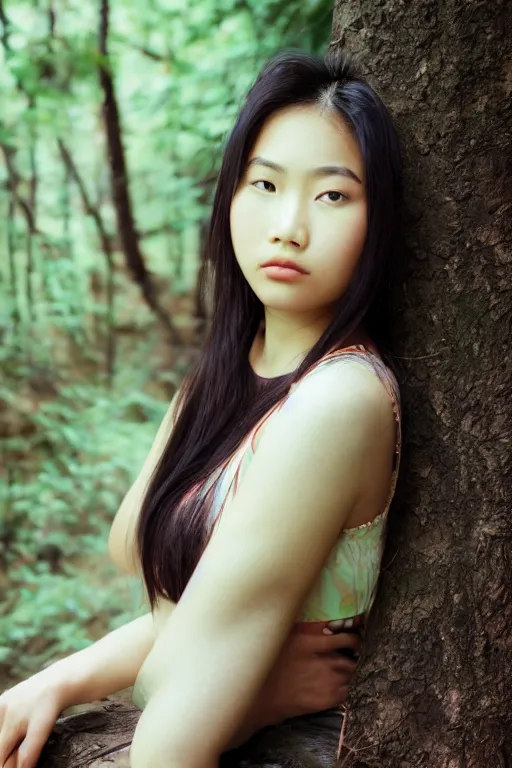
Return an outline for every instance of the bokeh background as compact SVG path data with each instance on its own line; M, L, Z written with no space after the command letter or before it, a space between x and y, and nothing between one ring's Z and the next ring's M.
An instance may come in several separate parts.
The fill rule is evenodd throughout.
M245 94L262 64L276 51L295 47L322 54L330 41L333 0L61 0L0 0L0 691L146 611L140 581L118 571L108 559L107 540L112 519L141 466L170 399L202 344L209 313L196 289L206 227L223 146Z

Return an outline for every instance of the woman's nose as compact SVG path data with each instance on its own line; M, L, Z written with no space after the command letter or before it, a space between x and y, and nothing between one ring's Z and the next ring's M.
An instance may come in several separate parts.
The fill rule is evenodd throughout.
M307 246L309 239L309 231L305 217L305 213L297 203L293 204L289 203L286 207L282 206L280 211L276 212L276 218L273 225L270 229L270 242L274 244L280 242L284 244L291 244L297 247L304 248Z

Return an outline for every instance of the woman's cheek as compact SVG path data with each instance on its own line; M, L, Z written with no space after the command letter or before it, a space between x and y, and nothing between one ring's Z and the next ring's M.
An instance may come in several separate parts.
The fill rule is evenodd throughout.
M367 228L366 207L358 207L347 213L347 214L338 230L336 239L340 246L347 266L354 267L358 260L363 250L366 238Z
M231 232L233 243L237 257L241 257L248 243L250 243L254 233L254 214L254 206L247 195L242 192L232 203L230 220L231 228Z

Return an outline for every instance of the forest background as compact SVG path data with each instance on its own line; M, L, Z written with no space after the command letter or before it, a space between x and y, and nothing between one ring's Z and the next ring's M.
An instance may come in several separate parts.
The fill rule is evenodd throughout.
M145 612L140 581L119 572L107 557L107 537L114 514L141 466L170 399L203 341L208 312L196 290L202 245L223 145L246 91L263 62L278 50L289 47L324 52L331 36L332 0L155 0L85 3L73 0L0 0L0 515L0 691Z

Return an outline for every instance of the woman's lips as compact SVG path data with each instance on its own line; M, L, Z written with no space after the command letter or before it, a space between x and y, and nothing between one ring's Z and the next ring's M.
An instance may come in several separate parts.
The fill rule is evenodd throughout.
M285 281L293 281L306 276L305 273L293 268L274 265L261 267L269 278Z

